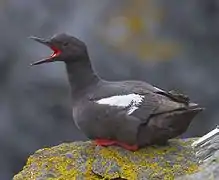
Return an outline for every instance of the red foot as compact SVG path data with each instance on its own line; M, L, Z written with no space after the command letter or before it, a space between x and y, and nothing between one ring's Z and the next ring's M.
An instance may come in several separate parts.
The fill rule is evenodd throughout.
M130 145L120 142L114 140L100 139L96 139L95 142L96 144L102 146L106 146L117 145L123 147L123 148L131 151L135 151L138 150L138 146L136 145Z
M108 146L116 144L114 143L116 142L112 140L102 139L96 139L95 142L97 145L104 146Z

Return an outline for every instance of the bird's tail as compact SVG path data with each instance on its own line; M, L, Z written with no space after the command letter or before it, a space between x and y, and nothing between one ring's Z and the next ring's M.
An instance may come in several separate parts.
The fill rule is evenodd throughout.
M148 123L143 125L139 128L139 131L138 138L141 146L153 144L162 144L168 141L168 139L174 138L180 135L186 131L194 117L200 112L204 109L197 106L199 105L192 103L190 103L188 107L189 108L176 110L174 111L161 114L151 117Z

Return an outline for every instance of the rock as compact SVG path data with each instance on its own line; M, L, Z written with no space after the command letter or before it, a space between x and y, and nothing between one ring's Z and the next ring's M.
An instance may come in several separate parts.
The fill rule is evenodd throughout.
M27 164L20 173L14 176L13 180L47 180L51 179L64 180L69 180L73 179L80 180L112 179L123 180L162 180L160 179L169 180L173 179L182 180L197 180L219 179L219 160L218 139L219 135L215 136L206 135L199 139L178 139L170 140L168 145L164 146L152 146L133 152L115 146L107 147L102 147L94 145L92 142L80 142L66 143L50 148L39 150L29 158Z
M194 142L192 145L195 149L196 153L196 157L201 161L204 161L212 157L214 158L213 155L218 152L219 148L219 126L216 127L216 128Z
M196 151L196 157L199 161L201 163L199 168L200 170L192 175L188 176L184 176L178 179L181 180L198 180L196 179L203 180L210 180L219 179L219 126L217 126L214 130L210 131L210 132L193 143L192 145L194 148L195 153Z
M200 169L199 171L195 173L190 175L186 175L182 177L176 179L179 180L215 180L219 179L219 151L213 159L215 159L210 161L211 162L207 162L205 163L198 168Z
M191 146L191 143L195 140L191 139L185 140L174 140L170 141L169 145L160 147L156 146L147 147L136 152L132 152L118 147L102 147L94 145L92 142L82 142L66 143L50 148L39 150L29 158L27 164L21 172L14 177L14 180L27 180L32 179L36 180L57 179L62 180L75 179L79 180L86 179L101 179L105 178L112 179L120 178L133 180L136 179L172 179L177 176L194 173L198 170L198 163Z

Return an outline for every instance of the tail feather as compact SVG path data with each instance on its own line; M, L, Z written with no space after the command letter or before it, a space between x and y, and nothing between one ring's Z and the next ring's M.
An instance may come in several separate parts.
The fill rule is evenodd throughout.
M194 106L189 107L189 109L184 110L180 110L162 114L155 116L152 117L147 124L142 125L139 129L138 139L140 146L143 146L153 144L159 144L164 143L168 141L168 139L174 138L180 135L185 132L196 115L204 109L202 108L196 107L194 103Z

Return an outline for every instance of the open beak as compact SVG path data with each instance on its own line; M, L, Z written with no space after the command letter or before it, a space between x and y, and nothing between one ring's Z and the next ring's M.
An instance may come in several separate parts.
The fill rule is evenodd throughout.
M45 45L52 49L53 50L53 54L51 55L49 56L51 57L45 58L43 59L35 62L30 65L37 65L45 63L48 63L52 62L57 61L56 58L57 57L60 55L61 51L57 49L57 48L52 45L50 40L47 40L45 39L32 36L28 38L32 39L35 40L35 41Z

